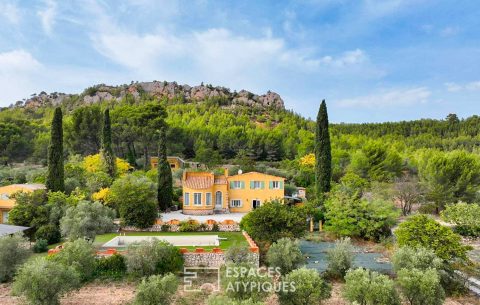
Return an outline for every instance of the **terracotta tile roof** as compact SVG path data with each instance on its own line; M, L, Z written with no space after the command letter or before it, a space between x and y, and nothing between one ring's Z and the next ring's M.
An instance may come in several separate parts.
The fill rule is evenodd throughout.
M192 189L204 189L209 188L213 185L213 181L214 182L212 178L208 176L189 176L184 182L184 186L185 186Z
M221 184L227 184L227 180L226 177L222 176L218 177L215 177L214 182L214 184L218 185Z

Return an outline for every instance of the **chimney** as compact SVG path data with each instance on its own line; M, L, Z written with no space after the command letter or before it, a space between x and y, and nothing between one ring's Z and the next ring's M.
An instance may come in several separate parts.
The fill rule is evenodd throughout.
M224 168L224 173L225 177L228 177L229 173L229 171L227 167Z

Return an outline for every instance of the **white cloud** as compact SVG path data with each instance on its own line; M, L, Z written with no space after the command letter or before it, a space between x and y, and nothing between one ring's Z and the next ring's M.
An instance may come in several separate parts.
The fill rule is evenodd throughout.
M450 37L455 35L459 33L460 32L460 28L456 26L449 26L444 28L440 31L440 35L444 37Z
M33 71L39 68L41 65L30 53L21 49L0 53L0 73L2 74L12 72Z
M335 103L342 107L380 107L403 106L413 105L419 103L426 103L431 94L427 87L416 87L418 88L404 89L382 90L379 92L364 96L339 100Z
M451 92L470 91L476 91L480 90L480 81L473 81L468 83L460 84L452 82L448 82L444 84L447 90L447 91Z
M21 14L19 9L15 4L8 2L4 2L0 3L0 16L12 24L18 24L20 21Z
M44 3L45 6L41 9L37 11L37 15L40 19L44 32L48 35L52 34L54 24L55 24L57 12L57 3L53 0L45 0Z

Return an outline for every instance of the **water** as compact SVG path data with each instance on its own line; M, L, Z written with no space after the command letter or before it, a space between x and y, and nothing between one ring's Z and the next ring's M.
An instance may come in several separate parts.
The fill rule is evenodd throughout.
M326 250L335 246L333 242L315 242L302 240L300 243L300 247L303 254L308 257L306 267L316 269L322 273L327 269ZM368 269L383 273L392 273L392 264L389 262L382 262L377 259L382 258L382 254L378 253L364 253L364 248L357 246L355 247L354 268L362 267Z

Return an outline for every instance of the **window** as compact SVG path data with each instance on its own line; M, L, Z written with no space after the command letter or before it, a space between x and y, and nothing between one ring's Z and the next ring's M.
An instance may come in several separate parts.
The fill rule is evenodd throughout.
M8 200L9 198L8 194L3 193L5 194L0 194L0 200Z
M235 199L233 200L231 200L231 207L241 207L242 205L242 204L241 200Z
M241 181L232 181L231 188L234 189L241 189L242 186Z
M201 205L202 203L202 193L194 193L194 205Z
M278 181L272 181L272 188L275 189L280 189L280 182Z
M190 193L185 193L184 196L184 202L183 204L187 206L190 204L189 199L190 199L189 194Z
M251 181L251 189L260 189L262 188L262 184L261 181Z
M205 202L207 206L210 206L212 203L212 193L206 193L206 202Z
M2 221L4 224L8 223L8 220L9 212L5 212L4 210L3 214Z

